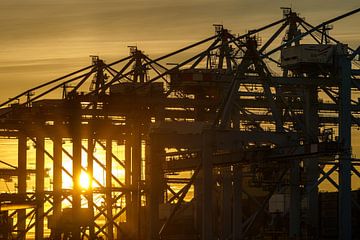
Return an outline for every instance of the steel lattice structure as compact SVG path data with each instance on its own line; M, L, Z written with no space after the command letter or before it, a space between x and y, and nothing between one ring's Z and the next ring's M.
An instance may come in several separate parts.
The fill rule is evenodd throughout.
M318 185L326 179L339 189L339 239L351 239L351 214L360 204L351 198L351 174L360 176L358 169L359 161L351 156L351 126L360 125L360 105L356 99L360 86L358 63L359 48L352 49L329 35L329 24L359 12L359 8L313 27L291 9L286 8L282 19L242 35L235 35L220 25L215 26L215 35L153 60L135 47L131 47L129 56L109 64L95 55L90 66L32 88L0 104L0 134L4 137L18 139L18 165L14 175L18 176L18 192L12 195L4 195L4 201L30 203L30 210L18 209L10 212L10 216L17 216L13 229L17 239L25 239L29 230L34 229L36 239L44 239L44 223L47 216L52 239L96 239L101 236L107 239L252 239L261 234L266 235L272 226L264 220L269 217L266 207L274 193L285 192L290 195L290 209L287 216L289 228L283 234L290 239L316 239L320 237ZM285 65L283 53L310 42L315 45L331 48L332 60L326 64L303 64ZM27 142L33 143L36 148L36 190L31 192L26 186L27 168ZM187 59L170 67L164 64L175 56L199 48L204 49ZM44 185L46 157L53 161L52 189ZM252 196L244 185L250 183L264 194L261 200ZM80 181L82 171L87 172L91 180L89 189L82 189ZM260 45L259 33L274 29L273 35ZM66 174L73 180L73 187L65 190L62 182ZM118 156L113 149L115 145L123 146L124 154ZM97 167L105 172L103 180L94 174ZM190 208L193 215L185 221L180 220ZM72 168L67 168L63 161L65 157L72 160ZM102 149L104 156L99 159L93 149ZM337 182L330 177L336 170L340 174ZM71 143L71 151L64 146L64 141ZM64 210L65 202L72 208ZM83 151L86 156L86 165L82 156ZM252 201L244 202L244 195ZM305 211L300 205L305 200ZM165 209L169 210L167 214L160 214ZM124 176L115 170L124 171Z

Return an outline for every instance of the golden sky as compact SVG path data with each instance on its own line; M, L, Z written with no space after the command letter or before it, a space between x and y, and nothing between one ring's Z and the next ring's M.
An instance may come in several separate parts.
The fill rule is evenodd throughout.
M287 7L291 6L314 25L360 6L359 0L305 0L299 1L289 0L155 0L0 0L0 102L23 90L27 89L33 86L77 69L90 63L89 55L98 55L109 61L120 58L128 54L127 46L135 44L152 57L160 55L195 41L208 37L214 33L212 24L219 23L232 30L233 33L243 33L247 30L256 28L281 18L282 14L280 7ZM354 47L359 45L360 33L360 13L334 24L333 36L344 42L348 43Z
M214 33L212 24L222 24L234 33L243 33L247 31L277 20L283 16L280 7L291 7L312 24L315 25L351 10L360 7L359 0L304 0L298 1L290 0L136 0L0 0L0 102L24 90L90 64L89 55L99 55L108 62L128 55L127 45L136 45L152 57L161 55L193 42L206 38ZM335 24L331 35L354 48L360 44L360 12ZM264 40L270 36L262 35Z

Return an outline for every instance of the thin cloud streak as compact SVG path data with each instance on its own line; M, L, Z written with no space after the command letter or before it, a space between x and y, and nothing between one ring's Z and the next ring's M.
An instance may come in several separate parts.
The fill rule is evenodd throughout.
M293 1L275 0L271 1L261 0L254 1L248 0L185 0L179 1L157 0L76 0L64 0L60 1L50 0L0 0L0 28L2 32L0 40L0 81L3 86L9 81L16 81L19 86L11 86L16 90L20 91L32 81L34 85L45 81L55 73L59 76L90 63L89 55L99 55L105 59L111 61L128 55L127 45L136 45L151 56L158 56L214 34L212 23L219 23L232 30L233 33L242 33L276 20L282 17L280 7L292 5L306 20L315 25L359 6L358 0L337 1L339 0ZM332 34L341 41L350 43L353 47L359 46L360 32L360 13L336 24ZM264 41L272 34L268 32L261 36ZM1 92L4 98L10 97L10 92Z

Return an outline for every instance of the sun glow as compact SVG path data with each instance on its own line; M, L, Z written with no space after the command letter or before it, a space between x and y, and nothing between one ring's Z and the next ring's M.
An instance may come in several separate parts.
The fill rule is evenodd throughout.
M90 180L89 176L86 172L82 171L80 175L80 180L79 178L81 188L84 189L89 189L90 185Z

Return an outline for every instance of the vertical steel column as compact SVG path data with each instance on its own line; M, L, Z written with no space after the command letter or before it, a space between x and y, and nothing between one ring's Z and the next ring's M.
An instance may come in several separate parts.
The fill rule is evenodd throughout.
M305 159L304 161L306 177L306 185L307 189L312 188L315 184L316 186L312 191L308 192L307 199L308 203L307 216L307 222L310 228L309 230L309 234L317 239L319 232L319 197L317 183L320 174L319 171L318 158L312 158L310 159ZM317 87L309 87L305 89L305 107L304 107L306 134L306 143L309 144L317 143L318 141L319 126L318 123L318 111L317 107L318 103L318 98ZM299 205L300 208L300 202Z
M221 234L220 239L229 239L231 235L231 216L232 206L231 202L232 194L232 186L231 171L230 167L225 167L225 168L221 170L222 186L221 207Z
M106 206L107 224L108 222L107 230L108 238L109 240L113 240L114 239L113 228L113 223L112 204L113 200L112 199L112 140L110 139L106 139Z
M54 206L53 215L56 220L59 220L61 214L62 208L62 199L61 201L62 195L62 139L60 134L59 132L54 136L53 143L53 182L54 200L53 204ZM61 235L59 232L55 232L54 237L56 240L60 240L61 239Z
M132 215L135 233L139 233L140 231L140 198L141 198L139 190L141 178L141 160L142 156L141 141L141 135L140 124L136 124L136 127L133 127L132 156L132 206L131 204L132 208L133 217Z
M233 172L233 223L232 228L233 236L233 240L238 240L242 239L243 228L242 215L242 206L243 208L242 201L242 169L241 165L234 165Z
M93 133L91 133L88 138L88 145L87 150L88 148L87 157L87 172L89 179L89 188L87 192L88 196L87 197L89 210L91 211L91 215L94 216L94 209L93 190L93 177L94 179L93 164L94 160L93 155L95 146L95 142L93 138ZM94 227L95 223L94 221L90 221L89 229L90 239L95 239L95 231Z
M243 216L242 191L242 167L239 163L233 166L232 173L232 179L233 185L232 192L233 190L232 209L232 232L233 240L238 240L242 239L243 229L242 214ZM233 126L232 127L237 130L240 130L240 114L239 110L234 109L232 117ZM234 143L232 147L233 152L243 148L242 143Z
M81 236L80 226L78 222L81 217L81 183L80 185L81 168L82 160L81 162L82 153L82 149L81 126L81 116L80 109L81 107L79 102L75 100L71 100L69 106L70 109L72 109L72 118L70 121L70 129L73 145L73 157L72 161L73 165L72 164L73 172L73 185L72 204L72 208L74 216L74 221L76 222L73 227L73 231L72 232L74 240L80 240Z
M26 183L27 171L26 173L27 163L27 138L24 134L20 134L18 138L18 175L18 193L26 195L27 190ZM18 239L22 240L26 239L26 231L25 233L26 225L26 211L27 210L23 209L17 211L17 222L19 234L18 232Z
M196 229L198 234L201 235L202 233L202 200L203 196L202 185L203 171L201 170L195 180L194 185L194 190L195 208L195 229Z
M202 212L203 204L202 206L204 196L203 195L203 170L200 170L200 171L194 182L194 198L196 202L195 203L195 228L200 236L202 235L202 216L203 216ZM194 109L195 115L195 121L200 122L204 121L206 118L206 112L204 108L204 107L199 106ZM196 94L195 95L195 101L197 102L206 101L206 98L204 93L198 93Z
M290 174L290 200L289 225L290 223L289 230L289 235L291 239L298 239L300 238L300 234L301 212L301 200L300 177L300 171L299 160L295 159L291 161Z
M348 240L352 239L351 205L352 207L351 197L351 123L351 61L347 58L346 53L340 53L338 60L340 76L339 106L339 142L342 148L339 161L339 239L344 240Z
M290 237L296 239L300 237L301 208L301 200L300 177L300 168L298 160L292 160L290 167L290 198L289 229L289 233ZM299 35L300 33L297 22L297 14L290 12L290 14L288 17L288 25L289 27L286 36L286 41L290 41ZM305 118L310 116L308 115L312 113L310 113L309 108L305 107L304 111L305 113ZM286 68L283 73L283 76L288 76L288 71ZM280 95L282 91L281 88L277 88L277 94ZM300 45L300 40L296 40L293 45ZM306 101L305 99L305 104L309 104L308 98ZM305 124L306 128L309 125ZM311 199L314 200L314 198Z
M213 240L213 198L212 194L213 188L213 165L212 161L213 147L213 133L209 130L205 130L202 134L202 154L201 158L203 175L203 188L202 211L202 235L201 239L206 240Z
M80 213L81 207L81 187L80 183L81 169L81 140L80 136L74 136L73 139L73 195L72 204L73 212L75 219L75 220L79 220L80 216L81 217ZM74 227L73 235L74 240L80 240L80 227L77 221Z
M160 196L162 192L162 180L163 174L162 176L160 153L161 151L159 145L153 140L153 136L151 134L149 137L150 140L147 143L147 151L149 151L149 157L146 162L147 166L146 165L147 176L146 180L148 192L147 193L147 199L148 221L148 234L147 239L152 240L159 240L159 229L160 231L159 222L159 208Z
M130 192L131 186L131 138L130 134L127 134L125 142L125 185L127 189L127 192L125 193L126 209L126 222L128 223L128 227L130 223L131 225L132 219L132 214L131 209L132 211L131 204L131 190Z
M43 136L37 136L36 139L36 191L35 189L36 197L36 201L37 205L36 209L35 228L35 238L38 239L43 239L44 235L44 181L45 161L44 156L45 145L45 141Z

